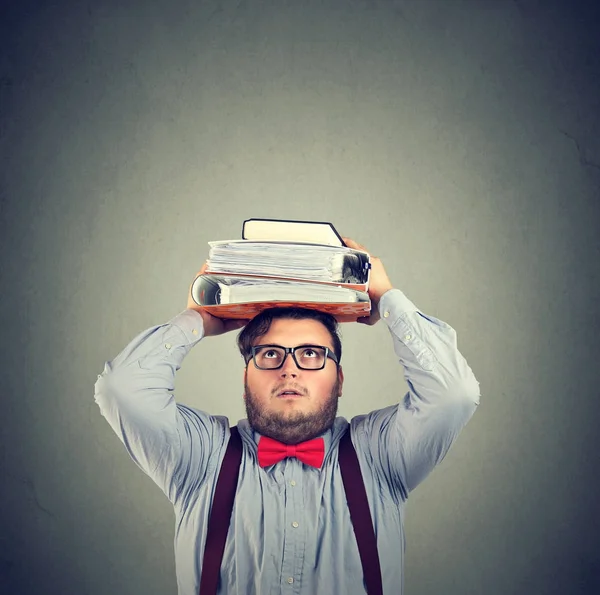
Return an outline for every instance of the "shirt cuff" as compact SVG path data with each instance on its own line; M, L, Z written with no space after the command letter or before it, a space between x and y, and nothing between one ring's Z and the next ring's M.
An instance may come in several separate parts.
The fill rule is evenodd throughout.
M381 319L391 328L396 322L402 314L407 313L418 312L417 306L399 289L394 288L387 291L381 298L378 306Z
M420 311L412 301L399 289L392 289L385 293L379 303L379 310L381 318L387 326L394 340L396 353L405 366L411 359L416 361L421 368L428 371L432 371L438 362L429 344L423 340L420 326L415 324L414 314Z
M182 332L190 345L193 346L204 337L204 330L203 319L199 312L193 309L189 308L184 310L171 319L168 324L175 326Z

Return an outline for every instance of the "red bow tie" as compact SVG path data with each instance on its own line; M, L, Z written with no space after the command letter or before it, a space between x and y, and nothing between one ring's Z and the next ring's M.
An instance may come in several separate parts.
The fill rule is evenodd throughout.
M261 467L272 465L288 457L295 457L305 464L320 468L323 462L324 456L324 442L323 438L317 438L294 445L288 445L275 440L266 436L261 436L258 445L258 462Z

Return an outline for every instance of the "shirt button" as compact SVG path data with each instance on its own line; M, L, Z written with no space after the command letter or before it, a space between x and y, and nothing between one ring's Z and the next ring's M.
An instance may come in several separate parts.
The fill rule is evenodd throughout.
M170 343L166 343L165 346L166 349L170 349L171 348L171 344Z
M384 318L388 318L389 316L389 311L385 311L384 314Z
M294 486L296 485L296 481L295 480L291 480L290 483L290 485Z
M197 335L198 334L198 330L196 329L192 329L192 333L195 335Z
M292 522L292 526L295 528L296 528L300 525L299 524L297 521L293 521L295 522Z
M295 581L294 580L293 577L289 577L287 580L288 583L291 584Z
M405 335L405 340L407 340L407 341L411 339L412 338L410 334L406 334L408 335Z

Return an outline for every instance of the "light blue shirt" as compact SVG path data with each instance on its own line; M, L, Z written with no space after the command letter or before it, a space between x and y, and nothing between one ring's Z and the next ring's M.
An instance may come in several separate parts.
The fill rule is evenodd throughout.
M350 419L337 417L331 429L324 433L325 458L321 469L308 466L292 457L262 469L257 463L257 445L260 435L252 430L245 418L239 422L243 451L236 496L222 564L219 595L362 595L366 594L361 563L338 463L338 443L348 423L363 475L378 546L385 595L402 594L405 541L403 525L405 503L409 494L443 458L479 404L479 383L457 347L456 331L445 322L421 312L399 289L391 289L379 301L380 318L388 328L409 389L398 403ZM137 336L114 360L107 362L95 385L95 399L101 411L137 465L160 487L175 509L174 551L179 595L198 595L208 517L219 471L230 435L227 417L214 415L176 402L173 394L175 375L187 353L203 338L203 322L199 313L188 308L167 323L149 328Z

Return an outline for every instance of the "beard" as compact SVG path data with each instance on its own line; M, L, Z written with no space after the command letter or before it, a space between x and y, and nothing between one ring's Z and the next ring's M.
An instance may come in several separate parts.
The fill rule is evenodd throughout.
M296 444L319 436L332 427L336 417L338 408L339 378L337 378L329 397L317 410L308 413L299 411L287 412L271 412L266 406L261 405L248 386L246 381L244 385L246 393L245 406L249 425L257 432L286 444Z

